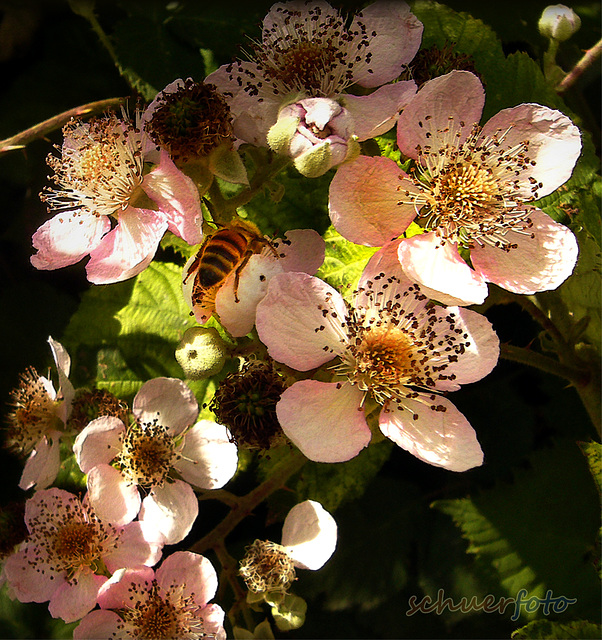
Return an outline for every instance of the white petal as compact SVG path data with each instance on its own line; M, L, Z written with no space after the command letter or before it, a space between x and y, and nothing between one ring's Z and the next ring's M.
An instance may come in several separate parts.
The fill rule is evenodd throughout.
M205 489L214 489L221 488L232 478L236 471L238 462L237 445L229 440L229 433L226 427L209 420L201 420L185 433L184 444L180 452L180 459L174 464L174 468L181 474L183 479L193 485Z
M379 425L382 432L399 446L420 459L432 465L445 468L452 471L464 471L481 465L483 461L483 454L474 430L465 418L450 401L443 397L435 395L420 394L416 400L404 399L403 404L406 408L402 409L393 405L380 411Z
M78 464L83 472L87 473L95 466L102 463L108 464L121 450L120 439L125 430L125 426L122 421L113 416L103 416L92 421L79 433L75 440L73 448Z
M118 526L127 524L133 520L139 512L141 502L137 486L128 484L118 470L106 464L100 464L91 469L88 475L87 482L88 492L87 496L92 507L100 519Z
M166 483L161 487L155 487L149 495L143 500L139 516L139 520L157 528L165 536L166 544L174 544L181 541L190 531L198 514L198 501L192 489L188 483L176 479L173 483Z
M81 619L95 607L99 588L107 581L107 577L93 574L90 570L85 570L78 573L75 581L63 583L55 592L49 601L49 613L56 618L60 618L68 623Z
M335 551L337 540L337 525L332 515L325 510L320 503L310 500L306 500L292 508L286 517L283 527L282 544L294 561L295 566L306 569L316 570L322 567Z
M370 443L371 433L360 406L363 394L350 384L327 383L313 380L300 380L284 391L276 407L277 417L284 432L308 459L318 462L339 462L346 461L354 457Z
M218 580L216 572L210 561L201 555L186 551L177 551L164 560L156 573L157 581L160 587L166 591L175 587L181 589L184 597L191 597L197 605L203 607L215 596L218 585Z
M45 436L37 443L27 460L18 486L23 490L27 490L35 486L37 490L44 489L52 484L56 478L60 467L60 432L53 432L50 436L50 440Z

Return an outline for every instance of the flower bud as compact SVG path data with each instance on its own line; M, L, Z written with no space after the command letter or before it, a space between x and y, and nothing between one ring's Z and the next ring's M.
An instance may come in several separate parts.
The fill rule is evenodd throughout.
M581 21L578 15L570 8L561 4L548 6L544 10L538 24L539 32L545 37L559 41L565 41L578 31L581 25Z
M192 327L186 331L175 352L176 359L182 368L187 378L195 380L207 378L220 372L225 363L228 353L226 344L214 327Z
M271 127L267 137L270 148L275 152L292 157L297 170L306 177L318 177L333 167L359 154L359 146L353 133L353 119L348 111L337 102L327 98L307 98L284 107L280 112L277 123Z

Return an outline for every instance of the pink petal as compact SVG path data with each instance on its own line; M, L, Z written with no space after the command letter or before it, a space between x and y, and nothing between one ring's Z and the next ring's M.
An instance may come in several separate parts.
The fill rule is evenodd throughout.
M337 542L337 525L332 515L325 510L320 503L311 500L307 500L298 504L290 510L284 521L282 537L282 545L293 559L296 567L314 570L321 568L334 552Z
M368 46L362 53L369 52L371 59L369 67L372 73L366 69L359 73L354 71L354 81L365 87L374 87L379 86L396 78L407 64L413 59L419 48L422 40L423 24L413 15L405 2L374 2L364 9L352 22L351 31L361 28L360 24L365 25L368 34L376 33L370 37Z
M481 137L498 135L503 137L502 150L508 149L523 142L528 141L527 156L536 163L525 172L525 178L517 177L523 182L521 192L526 199L533 197L533 185L526 177L531 177L543 185L537 189L536 198L541 198L551 193L569 179L581 151L581 136L579 130L568 117L560 112L538 104L522 104L516 107L502 110L490 119L483 128Z
M428 232L405 239L400 243L398 252L399 260L408 278L418 283L425 294L445 304L457 304L461 305L480 304L486 299L488 291L486 283L481 273L470 268L460 256L455 245L448 242L442 245L434 232Z
M59 213L43 224L32 236L33 247L39 252L31 257L31 263L35 268L43 270L50 270L64 267L76 263L98 246L104 234L110 230L110 219L106 216L99 216L81 211Z
M341 327L347 316L345 305L342 297L336 290L317 278L301 273L284 273L274 277L270 282L267 295L259 304L257 308L256 327L260 338L267 347L271 357L300 371L306 371L317 367L332 359L334 355L344 350L343 342L345 335Z
M44 489L51 485L55 480L60 468L60 432L53 432L50 436L50 440L45 436L38 442L26 461L19 484L19 487L23 490L27 490L35 486L37 490Z
M403 270L399 261L398 254L399 245L404 239L398 239L386 244L380 249L370 258L363 271L358 284L358 291L366 287L368 282L373 282L376 276L385 275L389 277L394 277L407 286L412 284Z
M118 637L122 624L122 620L115 612L106 610L94 610L84 617L78 626L74 629L73 634L74 640L95 640L101 638L109 638Z
M133 413L142 423L151 422L155 419L164 426L168 427L169 433L173 436L180 435L185 428L194 423L199 410L196 398L188 386L181 380L176 378L158 377L144 383L134 398L133 407Z
M108 284L125 280L138 274L146 268L154 256L160 241L168 226L164 215L155 211L130 207L124 211L120 212L117 226L104 236L99 245L90 252L90 259L86 268L88 280L95 284Z
M471 72L455 70L447 74L428 81L421 87L413 100L407 105L398 119L397 130L398 145L402 153L417 160L417 147L432 146L434 140L442 137L435 132L444 130L451 126L461 133L457 142L464 142L471 131L472 125L479 122L484 104L485 94L480 80ZM460 127L461 121L466 126Z
M362 156L339 167L331 183L329 194L329 213L332 223L340 234L350 241L367 246L381 246L402 234L416 216L415 207L399 204L402 173L396 163L389 158ZM415 192L419 191L409 182L408 191Z
M37 560L38 550L27 547L11 555L5 560L3 572L8 580L9 587L20 602L43 602L48 601L56 590L66 579L66 572L57 572Z
M347 383L328 383L312 380L303 380L295 383L284 391L276 407L277 417L286 435L301 451L309 459L318 462L339 462L346 461L356 456L370 442L371 434L360 405L364 395L355 387Z
M150 494L143 500L139 516L140 521L154 527L165 536L165 544L174 544L181 541L190 531L198 514L198 500L189 484L180 480L176 480L170 483L166 483L161 487L154 487Z
M198 189L192 180L176 167L166 151L162 151L159 165L146 175L142 184L142 188L148 196L158 204L160 209L166 216L169 230L186 241L190 246L202 242L202 214Z
M109 464L121 449L121 437L125 432L125 426L122 421L113 416L103 416L92 421L79 433L75 440L73 447L77 462L83 473L87 473L95 466L102 463Z
M141 522L135 521L125 525L119 532L118 545L116 549L107 554L103 555L103 560L108 570L112 573L121 568L139 565L153 566L160 560L165 541L164 536L155 529Z
M97 516L102 520L118 526L124 525L132 521L139 512L141 501L137 486L133 484L128 484L119 471L107 464L99 464L90 470L87 477L88 499Z
M507 240L519 246L507 252L488 245L475 247L471 252L471 259L475 268L487 281L492 282L503 288L516 293L529 295L537 292L555 289L570 276L575 266L578 254L578 245L575 235L566 227L554 221L542 211L535 209L528 214L534 225L530 230L534 235L533 239L528 235L509 232L506 236Z
M123 568L115 571L111 578L103 584L99 591L98 598L98 603L102 609L122 609L128 607L132 607L148 593L150 585L155 576L155 572L150 567L144 566L134 566L136 567Z
M67 623L73 622L82 618L95 607L99 588L107 581L107 577L96 575L89 570L80 572L75 582L65 582L57 589L51 598L49 604L49 611L53 617L60 618Z
M382 432L399 446L420 459L432 465L445 468L452 471L464 471L482 464L483 454L473 429L465 418L448 399L437 395L418 394L417 400L403 399L404 410L392 404L390 408L385 407L380 414L379 425ZM440 408L435 411L432 407Z
M60 412L60 417L65 423L71 408L71 403L75 394L74 386L68 379L71 363L71 359L67 351L63 345L49 336L48 340L58 372L60 393L63 398L63 403Z
M215 596L218 584L218 580L216 572L210 561L201 555L186 551L177 551L164 560L155 574L160 587L166 591L173 587L177 587L182 590L184 597L190 596L198 606L203 606Z
M350 113L354 122L354 133L360 142L384 133L388 131L395 125L398 115L416 93L416 84L413 80L409 80L383 86L367 96L356 96L349 94L345 94L342 99L342 104Z
M202 609L202 616L206 633L213 634L209 637L215 637L215 640L226 640L226 633L223 627L225 616L224 610L218 604L210 604Z
M285 244L278 240L274 241L278 244L277 250L280 255L278 263L284 271L291 272L295 271L307 273L311 275L317 271L324 261L325 251L325 244L323 238L315 231L311 229L294 229L285 233L285 238L289 244Z
M180 459L174 464L174 468L179 472L184 480L197 487L205 489L215 489L223 487L234 475L237 469L238 459L237 447L229 438L229 433L226 427L209 420L201 420L185 433L184 444L180 452Z

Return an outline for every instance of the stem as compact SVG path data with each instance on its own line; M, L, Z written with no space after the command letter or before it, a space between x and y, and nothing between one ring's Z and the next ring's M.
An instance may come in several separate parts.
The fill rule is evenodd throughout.
M270 477L252 491L240 498L237 505L232 506L228 515L209 533L191 547L190 551L197 553L202 553L211 548L214 549L223 542L227 535L262 502L275 491L283 486L285 482L305 464L307 460L299 451L293 451L275 467Z
M574 85L575 83L588 67L589 67L595 62L596 58L600 56L602 52L602 38L590 49L586 51L585 55L581 58L575 66L556 87L556 91L560 93L564 92Z
M250 630L254 629L254 620L252 615L246 602L246 592L242 587L237 577L237 564L235 560L227 551L224 544L222 543L215 546L214 550L222 566L222 570L219 582L221 588L224 583L221 578L223 576L231 586L235 599L234 605L229 610L228 617L233 628L236 626L236 612L240 610L244 618L246 628ZM223 597L218 597L219 602L223 600Z
M107 109L117 106L124 102L125 98L111 98L88 103L68 110L50 118L8 138L0 141L0 154L13 150L24 148L28 144L36 139L42 138L51 132L60 128L73 118L102 112Z
M528 349L508 344L502 344L500 348L501 353L501 357L507 360L517 362L531 366L545 372L564 378L576 386L587 384L590 379L589 372L586 370L566 365L552 358Z

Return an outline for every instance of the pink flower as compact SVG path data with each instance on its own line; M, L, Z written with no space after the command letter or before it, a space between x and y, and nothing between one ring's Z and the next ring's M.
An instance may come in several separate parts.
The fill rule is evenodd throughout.
M149 138L140 130L140 122L134 123L125 117L122 121L113 113L87 122L73 121L64 127L64 140L60 157L49 157L48 163L55 172L56 189L50 189L41 197L56 215L41 226L33 235L33 245L39 252L30 258L35 268L49 270L73 264L89 254L90 258L86 268L89 281L98 284L117 282L134 276L146 268L153 258L160 240L168 229L190 244L200 243L202 215L198 192L193 182L176 167L166 152L160 152L157 165L145 172L145 162L152 149Z
M161 535L139 522L130 523L120 528L101 522L85 500L82 504L76 496L62 490L53 488L39 491L26 503L25 520L29 535L19 550L6 560L5 573L12 593L22 602L49 602L50 614L70 623L81 618L95 607L99 587L107 580L106 570L112 572L126 565L154 565L160 557L164 541Z
M173 638L192 640L207 638L225 640L226 636L223 626L224 612L217 604L207 604L215 596L218 582L216 573L208 558L189 552L179 551L166 558L156 572L147 567L134 567L119 570L100 589L98 601L101 608L88 614L74 631L74 640L104 638Z
M400 241L398 249L400 264L409 279L420 284L424 291L437 292L436 299L447 304L470 304L484 302L488 281L515 293L528 294L556 288L572 273L579 249L573 233L530 203L553 192L569 178L581 149L579 129L562 113L537 104L523 104L500 112L480 128L478 124L484 102L484 90L478 78L469 72L455 71L425 83L398 119L397 142L402 153L416 160L417 172L407 176L391 159L362 157L339 168L331 184L329 208L333 224L342 235L356 243L381 247L404 232L414 217L425 232Z
M7 445L18 452L29 455L25 465L19 485L24 491L31 488L44 489L53 483L60 468L60 439L63 435L74 395L74 388L68 378L70 367L70 356L61 344L49 337L48 339L58 372L59 384L58 393L54 388L52 382L43 376L39 376L33 368L29 368L21 377L20 385L12 393L12 404L14 408L8 417Z
M253 60L225 65L207 77L206 81L215 84L229 102L233 117L234 134L242 141L265 147L267 132L278 118L280 108L304 98L328 98L338 101L351 115L355 123L354 134L362 140L390 129L394 124L399 111L415 91L415 82L404 81L381 87L395 79L412 59L420 46L423 26L411 12L406 2L374 2L354 17L349 25L345 17L323 0L305 2L294 0L273 5L263 22L262 42L255 45ZM353 96L343 92L353 84L370 89L382 87L369 95Z
M189 532L198 513L198 501L191 485L205 489L221 488L234 474L237 467L237 446L231 442L226 428L207 419L194 423L198 414L198 404L193 394L183 381L171 378L156 378L145 383L134 398L133 411L136 421L127 427L119 418L107 416L94 419L76 438L74 450L80 468L87 474L88 493L90 502L101 519L119 525L130 522L139 514L140 521L154 527L164 535L167 544L173 544L183 539Z
M216 291L208 290L208 295L195 304L192 299L195 271L188 272L195 258L191 258L184 268L184 298L194 313L198 323L204 324L216 311L222 325L235 337L240 337L250 333L255 323L255 315L257 304L265 295L270 279L280 273L292 271L315 273L324 261L325 243L318 233L309 229L289 230L285 235L285 240L277 239L265 243L261 252L250 256L245 264L234 269Z
M284 391L275 410L285 435L311 460L322 462L338 462L352 459L371 441L371 434L365 414L379 410L378 424L383 434L425 462L456 471L462 471L482 464L483 455L474 431L466 419L443 394L480 379L492 370L498 359L499 341L486 318L467 309L432 306L416 285L404 279L385 276L390 265L376 257L365 271L351 309L337 291L317 278L297 273L279 275L271 281L267 295L257 308L257 330L271 357L299 371L309 371L332 361L323 374L332 372L332 382L309 379L298 381Z

